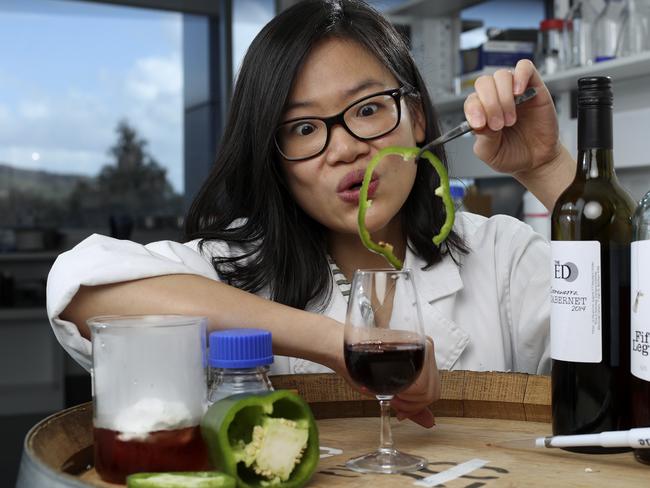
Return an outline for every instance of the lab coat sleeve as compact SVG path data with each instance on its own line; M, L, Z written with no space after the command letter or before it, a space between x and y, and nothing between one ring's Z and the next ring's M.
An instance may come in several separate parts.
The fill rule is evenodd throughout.
M90 286L103 285L171 274L190 274L202 276L217 280L218 276L210 261L210 256L227 253L227 244L210 242L205 248L206 256L198 252L198 240L183 244L171 241L161 241L143 245L131 241L115 239L95 234L89 237L70 250L60 255L53 265L48 276L47 287L47 312L53 330L58 340L71 357L89 371L91 364L91 346L89 341L81 336L75 324L61 319L60 315L76 294L80 286Z
M508 275L508 311L512 341L513 370L538 374L550 374L550 302L549 298L550 284L550 245L543 237L532 230L528 225L515 221L510 230L503 237L509 239L511 245L502 247L507 249Z

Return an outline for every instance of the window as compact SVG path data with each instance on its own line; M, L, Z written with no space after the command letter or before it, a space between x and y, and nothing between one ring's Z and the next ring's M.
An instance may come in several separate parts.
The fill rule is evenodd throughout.
M254 38L258 33L272 18L275 14L275 0L237 0L233 2L233 70L235 77L248 47Z
M183 148L182 15L169 12L62 0L6 0L0 6L0 197L0 251L16 246L15 233L23 229L51 229L88 234L95 231L127 238L131 230L178 229L183 211L182 196L184 191Z

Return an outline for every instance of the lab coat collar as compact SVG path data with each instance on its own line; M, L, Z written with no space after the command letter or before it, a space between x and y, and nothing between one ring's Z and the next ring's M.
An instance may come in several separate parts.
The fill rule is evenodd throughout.
M458 266L447 253L441 261L437 263L427 270L422 270L426 266L426 262L407 248L404 264L404 268L410 268L414 275L419 296L423 303L429 303L456 293L462 289L463 285Z

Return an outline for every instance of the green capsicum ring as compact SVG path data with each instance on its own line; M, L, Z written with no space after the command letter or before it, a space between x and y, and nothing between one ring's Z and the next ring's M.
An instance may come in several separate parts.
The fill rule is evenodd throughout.
M392 244L381 242L377 243L373 241L365 224L366 214L373 201L368 200L368 191L373 172L381 160L390 155L398 155L403 157L405 161L421 156L428 160L440 178L440 185L434 190L434 195L442 199L445 211L445 220L438 234L432 238L434 245L439 246L447 238L453 227L455 212L454 204L450 192L449 178L446 169L440 160L430 151L424 150L420 156L420 148L414 147L389 146L379 151L371 160L366 170L360 191L358 215L358 229L361 240L366 248L381 255L394 267L399 270L404 266L401 260L394 255Z
M154 488L163 486L167 488L175 487L194 486L198 488L236 488L236 480L231 476L221 472L203 471L198 471L194 472L175 472L153 473L142 473L132 474L127 477L127 488Z

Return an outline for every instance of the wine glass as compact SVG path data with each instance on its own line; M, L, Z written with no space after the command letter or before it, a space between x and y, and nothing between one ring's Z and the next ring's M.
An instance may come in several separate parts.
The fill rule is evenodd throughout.
M423 331L421 313L411 270L377 269L377 270L355 270L347 310L345 328L344 354L347 370L352 380L363 390L375 395L380 402L381 414L380 446L376 451L350 460L346 464L350 469L361 472L384 473L390 474L419 470L428 462L423 458L404 453L394 449L390 425L390 401L394 395L406 389L418 378L424 364L426 341Z

